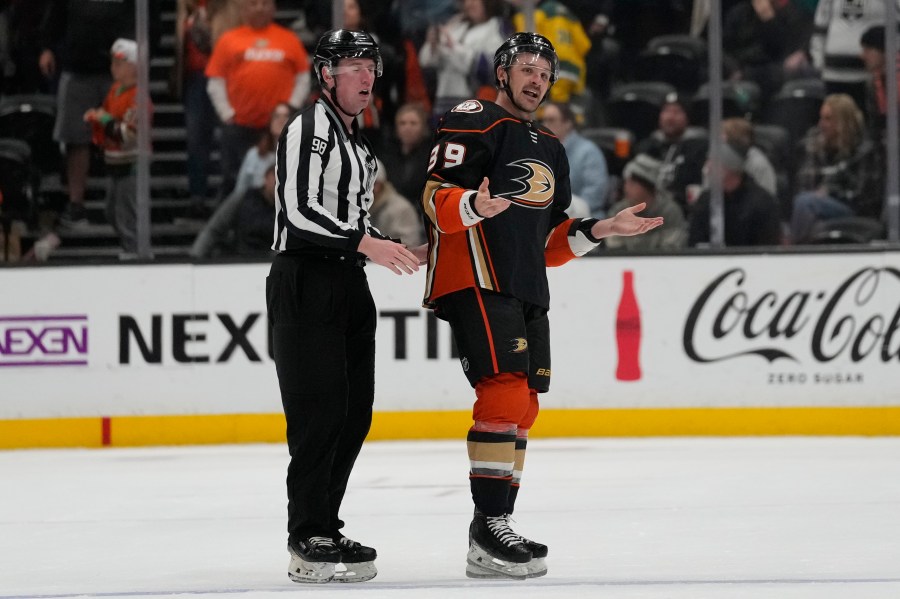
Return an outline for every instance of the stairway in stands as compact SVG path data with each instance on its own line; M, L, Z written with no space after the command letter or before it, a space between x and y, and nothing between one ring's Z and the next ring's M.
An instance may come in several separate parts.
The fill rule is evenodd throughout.
M187 258L190 246L204 222L188 218L189 197L187 180L184 111L181 100L172 96L169 89L169 77L174 64L176 11L176 0L160 0L161 36L159 50L150 58L150 88L154 117L151 135L153 147L150 184L151 206L151 246L156 260ZM85 197L90 223L84 227L58 229L62 244L50 255L50 261L116 261L120 252L117 235L104 217L106 181L102 174L102 156L98 153L94 161ZM44 178L40 186L44 205L61 210L66 201L65 190L57 173ZM214 208L216 194L221 177L218 173L218 152L214 149L211 159L207 205L210 210ZM287 26L301 14L292 2L280 2L275 21Z

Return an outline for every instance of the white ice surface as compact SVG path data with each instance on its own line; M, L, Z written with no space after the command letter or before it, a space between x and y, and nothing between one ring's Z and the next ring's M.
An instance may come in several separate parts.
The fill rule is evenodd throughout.
M317 597L431 599L593 597L608 599L900 599L900 438L784 438L531 440L514 528L550 546L548 576L526 581L475 581L463 576L471 506L464 442L367 442L355 469L344 505L345 534L377 547L379 575L370 582L353 585L300 585L287 580L285 472L287 451L279 445L0 452L0 597L138 597L278 598L312 592Z

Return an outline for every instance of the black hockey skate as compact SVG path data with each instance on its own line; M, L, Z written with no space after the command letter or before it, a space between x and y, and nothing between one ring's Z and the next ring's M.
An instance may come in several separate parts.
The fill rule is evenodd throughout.
M466 572L467 576L473 578L489 578L502 577L523 580L528 576L527 564L532 560L532 552L526 545L522 538L510 528L508 515L489 517L477 511L469 528L469 547Z
M532 553L532 558L526 565L526 578L534 578L544 576L547 572L547 568L545 560L548 554L548 547L541 543L534 541L516 533L516 535ZM491 571L487 571L477 566L468 565L467 570L467 576L474 578L502 578L506 576ZM475 507L475 514L478 515L482 513ZM507 514L505 517L511 521L511 515Z
M289 541L288 548L291 558L289 566L289 578L295 582L304 583L327 583L335 577L335 565L341 561L341 552L331 538L318 536L306 538L295 541Z
M340 535L333 538L341 556L341 563L335 569L333 581L338 582L363 582L373 578L378 574L374 562L378 554L375 549L364 545L345 536Z

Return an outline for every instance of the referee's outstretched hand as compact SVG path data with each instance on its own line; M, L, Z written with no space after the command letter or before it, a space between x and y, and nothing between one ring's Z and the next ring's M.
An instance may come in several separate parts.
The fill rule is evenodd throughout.
M511 201L504 198L496 197L491 197L489 189L489 179L485 176L475 196L474 205L475 210L482 218L490 218L506 210L510 206Z
M375 263L390 269L396 274L411 274L419 270L419 259L405 246L390 240L383 240L365 234L357 249Z

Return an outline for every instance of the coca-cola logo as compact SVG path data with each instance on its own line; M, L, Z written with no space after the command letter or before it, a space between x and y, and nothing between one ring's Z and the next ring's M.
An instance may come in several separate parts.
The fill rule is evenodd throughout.
M800 363L804 347L816 362L825 363L841 358L856 363L869 359L883 361L900 360L900 289L900 270L889 267L865 267L851 274L832 289L759 290L752 287L743 268L727 270L708 285L694 303L686 320L683 335L683 349L691 360L702 363L718 362L744 356L758 355L771 363L781 359Z

